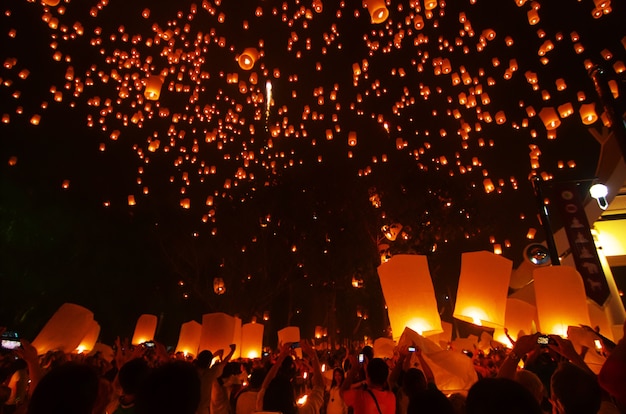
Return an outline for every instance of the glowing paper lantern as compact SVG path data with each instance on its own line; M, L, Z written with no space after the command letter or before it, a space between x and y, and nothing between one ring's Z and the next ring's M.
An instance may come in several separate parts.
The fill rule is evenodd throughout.
M535 306L529 303L516 298L507 298L506 305L504 329L506 328L510 337L515 340L522 335L528 335L533 333L533 325L536 326L537 316L537 311ZM503 328L496 328L494 332L494 339L510 348L512 345L506 335Z
M241 357L252 359L261 357L263 345L263 340L264 328L263 324L257 323L248 323L242 325L241 334Z
M93 320L93 313L82 306L70 303L64 303L53 315L33 341L32 344L37 350L38 354L44 354L51 350L60 350L68 353L74 351L80 344L91 328Z
M581 276L576 269L570 266L551 266L536 269L533 274L537 311L540 331L545 334L553 334L565 336L567 332L568 326L590 325L590 321L584 284Z
M151 100L158 100L160 96L161 89L164 81L164 79L159 76L151 75L145 79L145 86L144 95L146 99Z
M241 340L241 319L229 315L224 313L212 313L208 314L204 314L202 320L202 329L198 351L209 350L213 352L222 349L227 353L230 345L233 344L237 345L236 352L233 356L234 359L238 357Z
M202 325L194 320L183 323L181 326L178 342L176 348L176 352L181 352L186 355L196 356L198 353L198 348L200 341L202 330Z
M393 338L400 338L406 326L416 332L427 335L432 335L443 331L426 256L416 255L396 255L378 267L378 273L389 316Z
M149 314L142 314L138 319L136 323L134 333L131 342L132 345L139 345L145 342L154 340L154 336L156 331L158 320L157 316Z
M246 48L241 54L238 58L238 63L241 69L246 70L251 70L254 66L255 63L259 56L259 52L254 48Z
M278 342L279 346L285 343L291 343L300 341L300 331L299 327L289 326L282 329L277 332L278 336Z
M504 327L505 319L506 302L512 266L512 261L490 252L484 251L468 252L462 254L460 276L457 291L457 296L453 316L458 319L478 325L494 328Z
M98 339L99 335L101 329L99 324L95 320L91 322L89 329L76 349L77 353L84 353L82 352L89 353L93 349Z
M595 103L594 102L586 104L582 104L579 110L579 113L583 124L588 125L592 124L598 120L598 116L595 109Z
M556 111L553 107L545 107L539 112L539 116L547 129L550 130L556 129L561 123L561 122Z
M53 6L51 7L57 6L60 2L60 0L43 0L43 3L48 6Z
M367 0L367 8L369 12L371 18L371 22L376 24L384 22L389 16L389 12L387 8L384 0Z

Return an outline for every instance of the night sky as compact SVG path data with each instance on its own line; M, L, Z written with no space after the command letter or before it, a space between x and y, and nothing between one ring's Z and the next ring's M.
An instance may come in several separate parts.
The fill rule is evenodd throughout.
M522 247L544 239L528 177L537 174L549 181L589 180L595 177L600 147L587 129L603 127L601 119L584 126L579 111L584 104L595 103L598 116L603 110L587 68L601 64L613 79L623 82L625 55L624 3L614 1L603 14L592 0L514 1L442 1L430 11L423 1L390 1L387 21L376 25L361 2L299 1L220 2L85 0L62 1L58 6L23 0L3 4L0 19L0 271L0 323L32 338L61 303L73 302L91 309L102 328L101 339L110 343L116 335L129 336L140 313L160 315L159 339L174 343L181 323L217 311L240 316L245 323L268 312L267 333L295 323L308 338L320 324L344 337L385 336L386 318L376 271L381 244L392 254L427 254L443 318L450 321L462 252L502 248L503 255L519 265ZM547 107L561 113L560 126L550 131L538 114ZM237 60L246 48L255 48L259 56L251 70L242 69ZM163 83L157 100L146 97L147 80L161 77ZM225 294L214 294L214 278L224 280ZM385 228L400 229L394 241L384 236ZM537 10L540 22L530 25L528 13Z

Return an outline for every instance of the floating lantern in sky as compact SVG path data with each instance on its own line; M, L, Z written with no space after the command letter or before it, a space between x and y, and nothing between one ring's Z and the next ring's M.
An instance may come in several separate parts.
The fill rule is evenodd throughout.
M580 105L579 113L583 124L590 125L594 123L598 120L598 116L595 109L595 102Z
M570 266L552 266L536 268L533 273L536 304L540 331L545 334L567 335L568 326L590 325L587 301L583 279L576 269Z
M239 55L238 59L238 63L241 69L246 70L251 70L254 66L259 56L258 49L250 47L252 48L247 48Z
M442 332L441 320L438 310L436 299L426 256L418 255L402 255L395 255L389 260L378 267L378 273L391 325L394 340L400 338L406 326L423 335L430 335Z
M504 327L506 302L512 267L512 261L493 253L485 251L463 253L461 259L461 269L453 317L474 324L493 328Z
M164 80L161 76L153 75L149 75L145 80L145 88L144 95L146 99L155 101L159 99L161 90Z
M371 22L376 24L383 23L389 17L389 12L385 4L385 0L367 0L367 8L371 18Z
M216 277L213 281L213 289L215 294L220 295L225 294L226 290L224 279L220 277Z
M539 112L539 116L547 130L552 130L557 128L560 126L561 122L558 115L556 111L553 107L545 107Z

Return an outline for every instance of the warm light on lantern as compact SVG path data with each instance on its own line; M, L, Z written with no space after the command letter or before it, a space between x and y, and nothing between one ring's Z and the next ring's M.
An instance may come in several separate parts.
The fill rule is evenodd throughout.
M238 59L238 63L241 69L246 70L251 70L254 66L255 63L259 56L259 53L256 48L246 48L241 54Z
M567 335L568 326L590 325L590 321L584 284L582 277L574 267L562 265L558 266L542 267L535 269L533 273L536 304L540 331L545 334Z
M586 104L582 104L579 110L579 113L583 124L588 125L592 124L598 120L598 116L595 109L595 102Z
M393 257L378 267L378 273L388 313L394 340L399 338L406 326L423 335L430 335L439 333L443 331L436 301L434 290L426 256L400 254Z
M367 8L371 18L371 22L377 24L382 23L389 17L389 12L387 8L384 0L367 0Z
M134 333L131 342L131 344L136 346L146 342L154 340L154 335L156 331L158 320L157 316L149 314L142 314L138 319L136 323Z
M493 253L485 251L463 253L461 259L461 270L458 284L456 301L453 316L458 319L478 325L492 328L503 327L505 314L506 301L512 268L512 261Z

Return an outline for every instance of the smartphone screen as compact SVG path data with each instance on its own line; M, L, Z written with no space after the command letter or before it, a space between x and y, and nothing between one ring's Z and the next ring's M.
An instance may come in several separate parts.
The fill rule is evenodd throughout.
M365 359L364 354L360 353L358 356L358 362L360 363L364 363Z

